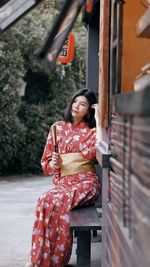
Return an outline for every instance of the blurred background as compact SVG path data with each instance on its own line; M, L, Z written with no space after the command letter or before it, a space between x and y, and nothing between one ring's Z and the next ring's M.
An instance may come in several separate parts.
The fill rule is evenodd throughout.
M57 67L52 71L50 75L46 74L43 68L37 58L37 55L53 22L57 15L63 1L59 0L45 0L21 19L1 36L0 49L0 131L0 142L1 146L0 153L0 175L27 174L38 174L42 172L40 162L50 125L57 120L61 120L67 103L74 90L84 86L85 80L86 30L81 22L81 14L78 18L73 29L75 37L75 57L72 63L64 65L57 62Z

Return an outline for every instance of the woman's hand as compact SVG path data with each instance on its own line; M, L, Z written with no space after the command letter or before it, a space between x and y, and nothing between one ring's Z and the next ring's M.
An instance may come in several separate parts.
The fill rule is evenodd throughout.
M96 122L96 126L100 126L100 122L99 109L98 103L94 104L90 107L95 109L95 115L94 115Z
M59 154L55 152L52 153L52 158L49 164L51 165L49 166L55 170L60 168L62 164L62 160Z

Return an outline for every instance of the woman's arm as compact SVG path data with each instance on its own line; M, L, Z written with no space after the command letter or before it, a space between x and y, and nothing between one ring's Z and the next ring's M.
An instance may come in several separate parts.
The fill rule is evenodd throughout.
M94 108L95 110L95 114L96 128L96 139L98 142L103 140L103 136L101 124L100 119L99 112L99 108L98 104L93 104L91 108Z

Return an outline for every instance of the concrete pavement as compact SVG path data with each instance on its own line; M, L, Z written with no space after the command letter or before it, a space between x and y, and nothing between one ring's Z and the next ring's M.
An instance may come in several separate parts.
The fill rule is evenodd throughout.
M13 176L15 177L0 179L0 267L23 267L23 266L27 259L30 248L31 240L32 227L34 219L34 213L38 197L44 192L48 191L52 186L50 178L42 176L37 177L25 177L21 178ZM100 242L92 242L92 263L91 267L100 267L100 250ZM73 246L73 251L70 263L72 265L76 263L76 242Z

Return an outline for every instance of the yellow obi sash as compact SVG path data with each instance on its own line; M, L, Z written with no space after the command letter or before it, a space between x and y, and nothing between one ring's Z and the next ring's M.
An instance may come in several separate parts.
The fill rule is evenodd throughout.
M61 154L62 161L61 172L61 176L70 175L81 173L87 172L92 171L90 172L95 172L95 168L94 163L92 160L89 160L83 157L82 156L80 153L68 153L64 154Z

